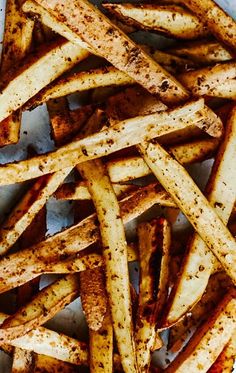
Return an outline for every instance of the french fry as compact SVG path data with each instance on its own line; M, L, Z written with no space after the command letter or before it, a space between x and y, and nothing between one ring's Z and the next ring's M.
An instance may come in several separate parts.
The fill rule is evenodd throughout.
M156 323L162 308L167 298L168 288L168 282L170 239L170 227L168 223L165 219L160 219L140 224L138 228L139 246L140 270L139 297L138 313L135 336L136 344L138 368L141 372L145 372L149 369L151 360L151 351L153 351L156 338Z
M6 76L0 98L0 122L18 109L33 96L43 88L63 73L88 56L88 52L73 43L59 39L51 44L50 46L45 46L45 50L41 49L30 56L22 63L22 67L15 72L15 70L10 71Z
M210 41L206 40L204 41L197 41L185 43L175 47L167 50L167 52L183 58L189 59L194 62L198 64L203 65L201 64L208 65L214 63L224 62L229 61L233 59L233 55L219 43L216 41Z
M236 47L236 24L234 20L227 14L212 0L206 0L203 2L199 0L188 0L184 2L185 6L189 7L197 16L208 28L217 39L225 44L233 50L231 51L235 51Z
M35 295L29 303L19 309L16 313L5 320L1 326L0 331L0 340L9 342L9 340L15 339L44 323L55 315L60 310L73 301L78 296L79 288L79 283L77 275L73 274L58 280L45 288Z
M108 295L114 330L123 368L125 372L136 372L137 368L133 330L129 282L127 246L123 224L121 218L120 209L111 183L103 165L100 159L80 164L78 169L86 181L96 209L101 231L101 236L106 273L106 287Z
M19 348L16 348L14 354L13 363L11 372L14 373L28 373L32 372L33 364L34 366L33 355L31 351L29 351L23 350Z
M229 99L236 100L236 80L234 79L230 79L223 83L212 88L207 94L208 96L224 98L225 99Z
M81 38L86 43L94 49L96 53L105 58L120 70L125 72L132 78L152 93L158 95L165 101L174 103L187 98L189 93L167 72L130 39L105 16L96 8L86 0L81 1L78 3L72 2L64 9L66 4L62 1L51 3L40 0L35 2L42 7L44 12L46 10L49 16L54 17L54 24L47 24L58 31L62 36L69 37L71 41L81 42ZM90 27L96 22L96 27L101 30L101 33L94 32L94 27ZM90 14L90 19L89 21L86 14ZM117 47L114 50L114 39ZM168 96L166 93L168 85Z
M16 63L26 55L29 49L31 44L34 22L26 17L20 8L20 3L16 0L8 0L6 3L5 28L4 33L3 48L0 72L2 76ZM0 146L2 146L17 142L19 138L20 123L21 119L21 112L17 112L4 120L0 125Z
M208 369L208 373L232 373L234 368L235 359L236 351L236 332L234 332L230 340L209 370Z
M165 371L168 373L177 372L207 372L208 370L215 361L229 341L235 330L236 324L236 303L235 294L228 292L215 310L199 330L197 330L193 337L192 337L185 350L183 350Z
M183 346L189 334L194 327L198 326L204 322L207 318L209 314L216 306L220 301L225 294L227 288L232 287L232 284L229 278L225 273L221 271L211 276L208 283L206 290L199 302L195 305L189 314L186 314L186 316L170 329L170 333L169 337L168 346L169 349L174 352L180 350Z
M235 79L236 75L236 63L230 61L224 63L218 64L212 67L206 67L199 70L192 71L179 75L179 79L195 96L208 95L212 95L211 90L218 86L223 84L227 86L228 81Z
M199 237L195 234L191 242L181 269L181 274L172 293L171 305L168 312L167 318L169 323L177 321L182 315L193 307L200 299L206 288L210 276L213 269L213 264L215 261L213 254L208 250ZM225 136L224 140L220 147L206 192L210 203L225 224L227 224L229 218L235 202L235 197L236 187L234 174L235 170L230 161L236 156L235 136L236 126L236 112L235 107L227 124ZM214 230L214 235L217 233Z
M75 371L75 366L71 364L61 361L55 359L44 355L36 355L34 363L34 368L33 373L62 373L60 372L67 373L74 373Z
M173 199L194 227L199 236L200 244L203 248L203 255L206 259L209 250L209 255L207 259L206 266L209 268L208 262L213 253L221 263L225 270L235 283L236 281L236 275L234 266L236 259L236 242L218 215L218 209L215 211L183 167L175 160L160 146L154 146L151 142L138 145L139 151L159 181L171 195ZM198 268L197 273L206 272L205 266ZM174 320L173 314L170 313L168 318L169 322ZM190 286L188 281L188 295ZM232 175L230 175L230 183L232 179ZM232 150L230 156L232 156ZM201 265L203 265L201 260Z
M185 39L194 39L206 36L209 34L207 27L205 27L197 17L184 8L178 5L167 5L145 4L140 5L127 3L125 4L115 4L109 3L103 5L108 11L124 23L132 26L137 29L148 30L155 31L174 38Z
M145 139L146 140L169 133L173 131L177 131L193 124L195 124L214 137L220 137L222 130L222 123L218 117L214 115L214 121L204 122L205 115L209 113L209 109L204 107L204 101L200 99L197 101L191 102L181 107L154 114L129 119L118 123L93 135L75 141L62 147L55 151L25 160L0 166L0 186L23 181L57 171L93 159L106 155L126 147L135 145Z

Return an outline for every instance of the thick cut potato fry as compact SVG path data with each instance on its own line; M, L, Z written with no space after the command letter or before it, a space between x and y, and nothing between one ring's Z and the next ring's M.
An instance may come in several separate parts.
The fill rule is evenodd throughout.
M236 100L236 79L230 79L225 82L226 83L222 83L219 85L214 86L216 87L211 88L207 94L208 96L224 98L225 99L229 99Z
M8 73L6 77L6 82L4 82L0 98L0 119L1 121L10 115L14 111L18 109L34 95L64 72L74 66L74 65L88 56L88 52L77 45L67 41L62 40L58 40L49 46L46 46L44 51L42 50L28 57L28 59L22 63L22 67L16 73L14 69Z
M181 373L194 372L207 372L208 370L215 361L229 341L235 330L236 326L236 305L235 292L233 295L230 291L224 298L208 319L199 330L197 330L185 349L177 357L165 371L168 373L177 372Z
M179 57L188 59L198 64L203 65L208 65L214 63L225 62L233 59L233 55L219 43L216 41L210 41L206 40L204 41L198 41L186 43L167 50L167 52Z
M179 350L183 347L187 337L193 328L204 322L207 318L209 314L216 306L220 301L225 294L227 288L232 287L232 283L226 273L221 271L211 276L208 283L206 290L199 302L195 305L189 314L188 314L176 324L171 327L169 336L168 347L171 351L175 352Z
M155 31L162 33L165 35L181 39L194 39L208 35L209 33L208 29L200 21L197 17L184 8L177 5L170 5L142 4L141 6L137 4L113 4L109 3L103 5L107 10L123 22L140 29Z
M73 301L78 296L79 286L78 275L72 274L58 280L45 288L35 295L29 303L19 309L16 313L5 320L1 326L0 331L0 340L9 342L9 340L15 339L44 323L55 315L60 310Z
M151 351L153 351L156 340L156 322L167 298L168 291L170 248L170 227L168 223L165 219L161 218L147 223L143 223L138 226L139 247L140 269L139 292L139 299L135 338L136 342L137 358L138 365L140 372L145 372L149 369L151 360Z
M189 220L199 235L200 244L204 247L204 251L205 259L208 255L209 262L213 252L223 266L225 270L236 284L236 242L226 227L215 211L191 178L185 169L175 160L160 146L154 146L151 142L138 145L139 151L159 181L171 195L173 199ZM197 273L206 272L205 266L199 268ZM170 313L169 319L174 319ZM188 295L190 288L188 284ZM207 262L207 267L210 265ZM235 187L233 192L235 192Z
M100 227L101 237L103 248L103 253L106 271L106 285L111 311L113 325L119 352L121 357L121 361L124 371L128 373L137 372L135 349L132 320L130 291L129 282L127 247L126 239L119 206L109 178L106 173L105 168L100 160L94 160L80 165L78 169L87 182L96 210Z
M113 332L111 316L109 310L104 319L101 327L98 331L90 330L89 333L89 350L90 354L89 359L90 373L101 373L105 372L110 373L113 371Z
M19 348L16 348L14 352L13 363L11 372L14 373L31 373L34 365L33 357L33 353L31 351L23 350Z
M232 336L230 340L209 370L208 369L208 373L232 373L234 368L235 359L236 353L236 331L235 331Z
M218 117L214 114L214 120L207 122L203 122L205 115L209 113L209 109L204 107L204 101L200 99L197 101L191 102L181 107L154 114L129 119L118 123L93 135L75 141L58 149L58 150L22 161L0 166L0 186L23 181L57 171L93 159L106 155L126 147L135 145L145 139L146 140L182 129L193 124L195 124L207 132L215 137L220 137L222 130L222 123Z
M213 269L213 264L215 261L213 254L208 250L200 238L195 234L188 249L182 266L181 273L172 294L171 305L169 309L167 317L168 323L176 322L182 315L193 307L200 299L206 288L210 276ZM206 192L210 203L225 224L227 223L235 203L236 194L236 170L232 163L232 159L236 158L236 110L235 107L227 124L227 126L224 140L219 149L211 175ZM214 235L217 233L214 230Z
M54 358L43 355L36 355L34 361L34 366L33 373L75 373L76 370L74 365L61 361L57 360Z
M51 2L41 0L37 0L36 3L42 6L44 10L47 10L48 14L54 17L57 21L57 32L61 23L62 25L62 30L60 30L61 36L70 37L69 32L65 33L64 28L69 29L73 35L73 39L80 43L81 39L94 49L96 53L105 58L120 70L125 72L132 78L152 93L160 96L162 100L171 103L178 102L187 98L189 93L180 85L176 79L167 72L130 39L105 16L96 8L92 4L85 0L79 2L73 1L69 4L62 0ZM94 23L100 31L99 33L94 31ZM116 46L114 49L114 41ZM89 13L89 20L87 16Z
M179 75L179 79L194 95L198 96L205 95L209 95L212 89L213 89L219 85L227 85L228 81L236 78L236 63L230 61L220 64L218 64L212 67L206 67L199 70L192 71Z
M26 17L20 8L19 0L8 0L6 3L5 28L4 32L3 49L1 60L1 66L0 71L2 75L16 63L26 55L31 45L34 22ZM21 118L21 113L18 111L4 120L4 121L0 123L0 146L2 146L17 142L19 138L19 134Z
M186 0L182 3L193 11L201 21L205 24L215 37L232 49L234 52L236 48L236 24L234 20L227 14L212 0L203 0L205 1L197 0Z

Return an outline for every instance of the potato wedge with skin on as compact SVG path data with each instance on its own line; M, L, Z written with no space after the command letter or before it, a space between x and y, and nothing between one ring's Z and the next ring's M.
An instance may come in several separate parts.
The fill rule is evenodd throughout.
M188 95L187 91L178 83L176 79L167 72L130 39L105 16L96 8L86 0L78 2L71 2L69 4L63 1L51 2L41 0L35 2L40 5L57 20L57 29L61 23L65 27L73 33L74 39L80 42L81 38L100 55L105 58L117 68L123 71L152 93L160 96L163 101L174 103L186 99ZM93 23L96 23L96 27L102 31L99 33L94 32ZM64 30L60 30L61 35L65 35ZM166 88L168 85L168 95ZM67 33L66 37L71 36ZM89 14L89 19L86 15Z
M149 139L182 129L193 124L198 126L209 134L220 138L222 130L222 123L218 117L212 112L215 120L204 122L205 115L209 116L209 109L204 106L204 101L200 99L196 101L188 103L181 107L163 112L129 119L118 123L93 135L74 141L69 144L59 148L58 150L26 160L0 166L0 185L5 185L30 179L60 170L63 168L71 167L82 162L100 157L116 151L136 144L145 139Z
M151 351L153 351L156 340L156 324L163 306L167 298L169 273L170 247L170 227L167 221L163 217L149 222L141 223L138 227L139 249L140 266L139 299L135 335L138 365L140 372L146 372L150 366L151 358Z
M0 119L1 121L18 109L43 88L63 73L88 56L88 52L87 51L72 43L61 39L56 40L58 41L52 42L49 46L45 46L45 50L40 49L40 51L29 56L25 61L21 62L21 66L16 72L15 68L6 75L3 84L2 91L0 97Z
M236 353L236 331L235 331L232 336L230 340L209 370L208 369L208 373L232 373L234 368L235 359Z
M182 266L181 271L170 299L170 303L166 320L170 323L176 322L183 314L189 310L199 301L207 286L208 281L213 269L213 264L215 261L214 255L209 251L197 235L195 234L186 253ZM228 222L235 203L236 181L235 169L232 163L232 159L236 158L236 109L234 108L228 121L224 139L220 147L212 170L210 179L206 190L206 194L210 203L225 224Z
M60 279L43 289L37 294L33 298L29 303L22 307L14 314L5 320L1 326L0 331L0 340L5 342L17 338L44 323L54 316L57 312L73 301L78 296L79 290L79 284L78 277L76 274L72 274Z
M236 304L235 291L227 293L217 307L202 326L199 330L197 330L184 350L177 357L165 371L168 373L177 372L181 373L190 372L207 372L208 370L215 361L229 341L235 331L236 325Z
M197 0L186 0L183 2L185 6L189 7L197 16L208 28L214 36L235 52L236 48L236 23L229 15L225 13L223 9L212 0L203 0L205 1Z
M104 8L120 20L138 29L155 31L174 38L183 39L195 39L206 36L210 33L208 30L195 15L178 5L167 5L145 4L140 5L127 3L123 4L115 4L110 3L106 4L103 4Z
M19 0L8 0L6 3L5 25L3 43L3 49L1 59L1 64L0 69L1 75L4 75L7 71L9 69L26 55L31 45L34 22L33 20L27 18L20 8ZM21 118L21 112L19 111L10 116L0 123L0 146L8 145L17 142L19 138L19 134Z

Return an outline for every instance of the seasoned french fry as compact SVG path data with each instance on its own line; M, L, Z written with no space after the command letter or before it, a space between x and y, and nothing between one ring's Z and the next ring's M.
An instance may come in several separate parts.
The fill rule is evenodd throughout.
M168 36L181 39L194 39L208 35L209 33L208 29L201 22L197 17L184 8L178 5L169 5L143 4L141 6L137 4L115 4L109 3L103 5L109 12L125 23L139 29L156 31Z
M197 326L203 323L207 318L209 314L216 306L220 301L225 294L227 288L232 287L232 283L229 278L225 273L221 271L211 276L208 283L206 290L199 302L194 306L190 313L186 315L186 316L170 329L170 332L168 346L173 352L180 350L183 346L192 328Z
M168 283L170 239L170 227L168 223L165 219L160 219L145 223L140 224L138 228L139 246L140 270L139 297L138 313L135 338L136 342L137 358L138 365L140 372L145 372L149 369L151 360L151 351L153 350L156 339L156 323L162 308L167 298L168 288Z
M180 372L207 372L208 370L215 361L229 341L235 330L236 326L236 303L235 294L228 292L219 305L208 319L199 330L197 330L193 337L192 337L185 350L183 350L165 371L169 373Z
M201 65L208 65L214 63L225 62L233 59L233 55L219 43L216 41L210 41L207 40L203 41L199 41L189 42L173 48L167 50L169 54L170 52L177 56L184 58L189 59L194 62Z
M236 78L236 63L230 61L224 63L218 64L212 67L206 67L199 70L191 71L180 75L179 79L193 94L197 96L206 95L212 95L211 90L218 86L223 84L227 86L228 81Z
M19 348L15 348L15 349L12 368L11 372L14 373L31 373L34 363L33 359L33 355L31 351L23 350Z
M71 364L61 361L57 360L54 358L48 356L42 355L36 355L34 363L34 368L33 373L62 373L60 372L67 373L75 373L75 368L76 367Z
M209 96L218 97L228 99L236 100L236 80L234 79L229 79L231 80L227 80L226 82L216 86L209 90L210 91L206 94Z
M182 129L193 124L195 124L214 137L220 137L222 130L222 123L218 117L214 115L214 120L207 122L203 122L205 115L209 113L209 109L204 107L204 101L200 99L173 110L172 109L158 113L129 119L118 123L93 135L73 142L58 149L58 150L22 161L0 166L0 185L5 185L30 179L60 170L78 164L82 162L100 157L116 151L136 144L145 139L150 139L165 134Z
M61 40L57 40L50 45L45 47L45 50L39 49L41 50L29 57L22 63L22 67L17 70L17 73L13 70L6 74L6 81L4 83L0 98L0 122L18 109L33 96L43 88L67 70L88 56L88 52L77 45L67 41Z
M78 2L71 2L70 6L62 1L54 2L45 2L42 0L35 2L43 7L43 11L47 11L48 15L54 17L55 22L47 25L55 28L63 36L68 37L72 40L80 43L81 39L90 46L100 55L105 58L120 70L125 72L132 78L143 86L152 93L157 94L161 97L163 101L174 103L187 98L189 93L167 72L130 39L104 15L90 3L86 0ZM101 33L94 32L94 22ZM114 50L114 39L117 47ZM91 15L89 21L87 14ZM166 94L168 87L168 96Z
M8 0L6 3L5 28L4 33L3 48L0 72L3 76L11 67L25 56L30 48L34 23L32 20L26 18L20 7L18 0ZM20 123L21 119L21 112L16 112L0 123L0 146L6 145L17 142L19 138Z
M235 359L236 353L236 331L235 331L232 336L230 340L209 370L208 369L208 373L232 373L234 368Z
M60 310L73 301L78 296L79 288L79 284L77 275L73 274L58 280L45 288L35 295L29 303L19 309L16 313L5 320L1 326L0 331L0 340L7 342L10 340L15 339L44 323L55 315Z
M195 234L182 266L181 272L172 295L171 305L167 317L169 323L177 321L182 315L193 307L196 302L200 299L206 288L210 276L213 269L213 264L215 260L213 255L206 247L198 236ZM234 108L227 125L224 141L221 145L215 161L210 180L206 191L211 205L215 210L225 224L227 224L229 218L235 202L236 185L235 170L231 161L236 155L236 139L235 135L236 129L236 110ZM214 230L214 235L217 233Z
M232 280L236 283L236 275L234 263L236 265L236 242L217 214L218 210L216 204L216 212L207 200L188 174L186 170L163 149L160 145L155 146L150 142L138 145L139 151L157 178L165 188L169 192L173 199L189 220L199 235L196 237L203 249L203 256L208 259L206 265L209 269L210 263L210 257L214 254L218 259ZM203 266L201 257L201 267L197 266L197 273L206 273L206 268ZM167 320L172 321L174 318L171 312ZM188 281L188 295L190 286ZM232 179L232 175L230 175L230 183ZM192 265L197 263L191 261ZM232 156L232 149L229 155ZM234 187L233 193L236 191ZM234 150L236 149L234 145Z
M232 49L234 52L236 48L236 24L234 20L227 14L212 0L206 0L202 1L198 0L184 0L184 5L190 8L204 24L205 24L215 37Z

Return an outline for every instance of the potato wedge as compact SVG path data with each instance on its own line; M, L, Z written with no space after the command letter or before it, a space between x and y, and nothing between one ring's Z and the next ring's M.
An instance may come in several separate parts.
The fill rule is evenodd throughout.
M181 274L172 293L171 305L169 309L167 319L169 323L177 321L182 315L193 307L200 299L206 288L210 276L213 269L213 264L215 260L213 254L208 250L199 237L195 234L185 257L181 270ZM235 136L236 128L236 109L234 108L227 124L225 136L224 140L219 149L211 175L206 192L210 203L225 224L227 223L235 203L236 183L236 179L234 176L236 170L230 161L236 156L236 140Z
M165 371L168 373L181 372L207 372L208 370L215 361L229 341L235 331L236 325L236 303L235 294L228 292L218 306L199 330L198 329L186 347L169 366Z
M232 373L234 368L235 359L236 353L236 332L234 332L230 340L209 370L208 369L208 373Z
M93 135L73 142L60 148L55 151L25 160L0 166L0 186L23 181L49 173L61 170L61 169L74 166L79 163L106 155L126 147L134 145L145 139L149 139L182 129L193 124L195 124L214 137L220 137L222 130L222 123L218 117L214 115L214 120L207 122L203 122L206 114L208 115L209 109L204 107L204 101L201 99L186 104L181 107L163 112L132 118L118 123Z
M56 19L56 29L62 35L80 43L81 39L95 50L95 52L108 60L114 66L120 70L125 72L132 78L152 93L160 96L162 100L171 103L178 102L187 98L189 93L178 83L176 79L167 72L130 39L103 14L89 2L85 0L78 2L71 2L70 6L62 1L52 2L37 0L36 3L40 5L46 10L48 14ZM101 33L94 32L94 22ZM65 28L70 31L70 33L65 32ZM69 38L72 32L74 38ZM62 23L62 27L59 31L59 27ZM114 49L114 40L116 47ZM91 17L88 19L87 14ZM50 24L51 28L54 25Z
M0 122L18 109L33 96L37 93L44 87L63 73L88 56L88 52L73 43L59 39L57 41L45 46L44 50L41 49L30 56L21 64L23 66L16 71L14 69L7 74L3 83L0 99Z
M75 373L75 368L76 367L71 364L61 361L57 360L54 358L48 356L42 355L36 355L36 356L34 360L34 368L33 373L62 373L60 372L67 373Z
M170 227L167 221L163 217L149 222L144 222L138 226L139 249L140 267L139 294L139 300L135 335L138 365L140 372L145 372L149 369L151 361L151 351L153 351L156 340L156 324L163 306L167 298L168 291L170 247Z
M0 73L3 75L13 66L27 54L31 45L34 22L33 20L27 18L20 8L20 3L16 0L7 0L6 5L5 26L3 44L3 49L1 59L1 64ZM16 143L19 138L21 116L21 112L16 112L0 123L0 146Z
M209 90L210 91L206 94L209 96L213 97L217 97L227 99L236 100L236 79L229 79L231 80L227 80L226 82L216 86Z
M235 269L236 259L236 242L220 218L214 209L203 195L184 168L175 160L159 145L154 147L151 141L138 145L139 151L159 181L171 195L173 199L194 227L199 236L200 243L203 248L205 259L209 250L209 256L207 260L207 266L209 266L208 262L213 254L217 257L225 270L235 283L236 281L236 273ZM206 273L206 268L198 267L198 272ZM168 321L173 320L173 316L170 312ZM188 295L190 288L188 282ZM233 180L231 175L230 180Z
M229 61L233 59L233 52L232 54L225 48L221 44L216 41L201 40L201 41L188 42L167 50L167 52L183 58L189 59L194 62L201 65L207 65L215 63L224 62Z
M0 341L9 342L9 340L15 339L25 334L43 324L55 315L60 310L73 301L78 296L79 290L79 283L77 274L72 274L60 279L43 289L37 294L33 298L29 303L22 307L14 314L5 320L1 326L0 331Z
M208 28L215 37L232 49L235 53L236 45L236 24L234 20L227 14L212 0L204 0L204 2L199 0L186 0L184 2L185 6L189 7L197 16Z
M207 36L209 32L206 26L204 26L198 18L186 9L178 5L167 5L145 4L140 5L127 3L125 4L115 4L109 3L102 6L120 20L138 29L155 31L170 37L182 39L194 39Z

